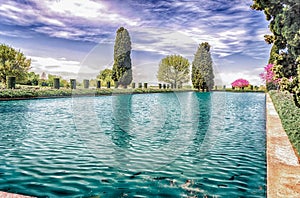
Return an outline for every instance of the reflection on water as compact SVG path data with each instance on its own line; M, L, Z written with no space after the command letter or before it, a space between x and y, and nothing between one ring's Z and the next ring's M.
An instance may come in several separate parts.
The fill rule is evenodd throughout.
M116 146L121 148L122 149L126 149L130 147L131 136L128 132L130 131L130 125L131 119L130 121L131 102L131 95L119 95L121 96L117 96L113 97L113 104L112 102L113 108L113 116L112 120L113 124L113 128L114 128L111 134L112 141Z
M150 197L154 196L185 197L191 196L248 197L265 197L265 98L264 94L250 93L201 93L187 92L183 93L149 94L133 95L119 95L99 97L75 97L68 99L54 99L0 102L0 190L37 196L60 197L86 197L97 195L104 197Z

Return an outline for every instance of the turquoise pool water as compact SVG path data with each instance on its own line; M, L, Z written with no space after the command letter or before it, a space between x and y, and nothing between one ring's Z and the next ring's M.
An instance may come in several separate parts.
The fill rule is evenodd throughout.
M182 93L171 93L124 95L118 95L98 97L90 97L12 101L0 101L0 190L40 197L89 197L93 196L108 197L190 197L194 196L203 197L266 197L265 114L265 94L259 93L227 93L223 92L205 93L184 92Z

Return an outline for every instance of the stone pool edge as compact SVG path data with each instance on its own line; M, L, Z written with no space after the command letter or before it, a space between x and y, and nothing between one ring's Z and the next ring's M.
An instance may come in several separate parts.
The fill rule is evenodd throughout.
M267 92L266 97L266 121L267 151L267 197L269 198L288 197L292 198L293 197L300 197L300 164L286 133L285 132L278 114L276 111L272 101L269 94Z
M0 197L3 198L36 198L34 197L28 196L17 194L4 192L0 191Z

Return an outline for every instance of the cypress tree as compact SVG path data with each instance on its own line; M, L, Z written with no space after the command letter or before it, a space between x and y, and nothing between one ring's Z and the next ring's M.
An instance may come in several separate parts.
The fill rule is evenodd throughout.
M192 63L192 81L194 88L200 89L204 91L205 89L209 91L213 90L214 82L214 76L212 64L212 60L210 52L210 46L206 41L205 43L201 43L198 47L197 51L194 57L194 59Z
M122 86L126 88L131 82L132 81L132 77L131 56L130 58L131 50L131 42L130 37L128 32L124 27L120 27L117 31L114 48L114 63L113 68L112 79L117 82L117 86Z

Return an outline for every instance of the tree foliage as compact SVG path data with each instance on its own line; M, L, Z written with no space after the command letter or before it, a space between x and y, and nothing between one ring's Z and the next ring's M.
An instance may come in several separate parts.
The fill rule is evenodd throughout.
M53 87L54 83L54 78L59 78L60 82L60 87L68 87L66 88L70 87L70 82L69 82L61 77L61 76L56 75L48 74L48 79L45 81L42 82L46 82L46 85L52 87Z
M206 42L204 42L199 45L192 64L192 81L194 88L201 89L204 91L205 89L209 91L213 89L214 83L214 76L212 64L213 64L210 52L210 45Z
M275 75L277 79L280 79L280 84L281 88L289 91L294 94L296 103L300 103L300 76L299 72L297 73L300 69L300 2L295 0L253 0L252 9L264 11L266 18L270 23L269 27L273 35L266 35L265 38L266 42L273 45L270 56L269 63L275 63L274 69Z
M163 82L170 83L176 88L177 86L181 84L189 81L189 69L190 65L189 60L179 55L170 55L162 59L159 65L159 69L157 74L157 78L158 80Z
M273 35L266 35L265 40L269 43L273 43L277 46L279 50L282 49L287 49L289 54L295 59L300 53L300 33L299 31L300 23L299 19L300 15L300 5L299 1L289 0L253 0L253 4L251 7L256 10L264 11L267 20L270 21L270 29Z
M27 74L23 83L27 85L38 85L40 77L38 73L37 75L35 72L31 72L27 73Z
M275 79L275 74L273 70L274 64L269 64L264 67L264 72L260 74L261 79L265 81L267 90L276 90L277 88L278 83L278 79Z
M30 68L31 60L26 58L24 54L22 52L18 51L17 51L13 48L4 44L0 44L0 78L1 82L5 84L6 82L6 78L9 76L15 76L17 79L17 81L23 80L26 76L27 73Z
M101 83L105 83L105 86L107 82L110 82L112 86L113 84L114 86L114 82L112 78L113 71L110 69L105 69L101 71L100 72L100 73L97 77L97 79L99 79L103 82Z
M130 56L131 52L131 42L130 37L128 32L125 28L121 27L117 31L114 48L114 63L112 71L112 79L118 83L118 85L125 87L131 83L132 79L132 75L131 58Z
M246 80L241 78L239 79L238 79L231 83L232 87L243 88L249 86L249 82Z

